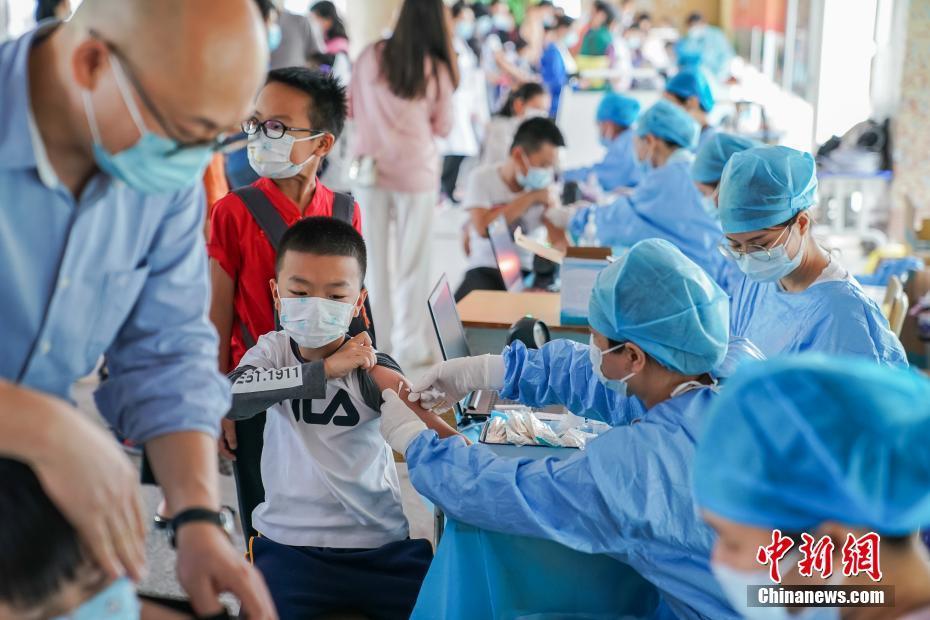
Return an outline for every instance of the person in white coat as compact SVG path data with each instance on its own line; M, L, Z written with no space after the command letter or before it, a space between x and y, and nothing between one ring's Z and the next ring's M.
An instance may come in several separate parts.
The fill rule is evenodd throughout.
M479 65L477 56L468 43L475 35L475 22L473 10L464 2L460 0L451 7L451 15L453 20L452 37L453 48L456 55L459 73L459 84L453 95L452 105L453 111L452 128L447 137L438 139L443 161L441 180L442 195L448 200L456 204L455 190L463 160L479 155L479 128L483 129L490 119L485 75Z

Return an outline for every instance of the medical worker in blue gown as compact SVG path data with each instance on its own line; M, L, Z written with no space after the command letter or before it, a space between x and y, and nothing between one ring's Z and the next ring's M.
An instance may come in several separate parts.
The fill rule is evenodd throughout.
M812 156L786 147L755 147L735 154L726 165L720 182L718 204L721 222L727 241L720 249L733 260L746 277L731 287L731 336L749 339L769 358L782 354L808 351L865 356L883 364L904 366L908 363L901 343L889 327L877 304L866 296L858 283L836 258L818 244L812 233L813 221L807 210L816 202L817 183L815 163Z
M667 82L665 93L665 98L680 106L698 123L700 130L697 149L701 148L718 131L709 123L708 116L715 106L715 100L709 82L702 69L696 68L687 68L680 71Z
M642 177L642 169L636 156L633 143L634 137L632 128L640 112L640 103L635 99L611 92L607 92L597 107L596 117L600 142L607 150L601 162L591 166L570 170L563 173L563 179L567 181L584 182L593 174L601 188L608 193L619 189L636 187Z
M691 170L691 177L702 197L702 203L706 212L719 221L719 214L717 206L717 195L720 181L724 167L734 153L761 146L758 141L728 133L718 132L697 149Z
M723 286L727 285L726 274L728 270L726 262L717 250L722 238L720 226L703 208L701 198L691 179L690 172L698 126L687 113L670 101L661 100L641 115L636 126L636 147L639 159L649 170L631 195L620 197L611 204L580 209L575 212L569 228L576 239L582 239L590 222L596 227L597 242L601 245L615 247L628 247L643 239L662 238L676 246L688 257L704 269Z
M810 534L816 541L827 535L833 542L833 576L826 582L817 571L811 579L798 575L797 556L781 565L782 584L795 585L876 586L867 574L844 577L842 550L850 532L856 539L872 531L880 535L881 585L894 587L894 607L843 609L843 618L930 620L930 559L916 532L930 523L930 381L908 370L876 366L873 361L808 354L743 367L707 413L694 464L694 494L705 518L719 533L711 562L718 580L734 607L748 619L840 620L839 608L796 609L747 607L747 585L770 584L768 569L755 561L757 548L771 544L773 529ZM802 541L796 537L793 555Z
M582 552L606 554L632 567L661 591L661 610L686 619L735 617L708 567L713 535L698 516L690 491L691 467L696 437L705 411L718 396L709 374L723 359L727 350L728 298L701 269L665 240L652 239L635 244L625 256L605 268L598 276L590 304L591 342L588 346L560 339L534 351L517 342L501 355L453 359L427 371L415 394L426 408L440 408L478 387L501 389L501 396L535 406L559 403L579 415L603 420L614 427L572 456L561 460L499 458L484 445L468 446L460 439L440 441L392 390L383 392L382 432L393 449L406 456L412 485L453 519L485 529L552 540Z

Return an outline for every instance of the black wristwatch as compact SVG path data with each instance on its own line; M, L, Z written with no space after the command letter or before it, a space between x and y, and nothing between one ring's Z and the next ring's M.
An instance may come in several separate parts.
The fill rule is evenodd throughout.
M176 548L176 536L178 531L183 525L194 522L205 522L213 524L220 528L227 536L231 537L234 529L232 513L228 508L224 507L219 511L206 508L195 507L183 510L169 520L167 528L172 548Z

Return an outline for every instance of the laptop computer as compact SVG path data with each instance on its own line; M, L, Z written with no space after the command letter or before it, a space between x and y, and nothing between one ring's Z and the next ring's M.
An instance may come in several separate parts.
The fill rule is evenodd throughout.
M493 253L505 285L508 292L521 292L525 289L519 252L505 218L502 214L488 225L488 234Z
M428 308L444 361L472 355L466 339L465 331L458 313L454 297L445 274L443 273L428 299ZM498 401L497 391L478 390L468 395L462 402L455 405L457 416L488 416Z

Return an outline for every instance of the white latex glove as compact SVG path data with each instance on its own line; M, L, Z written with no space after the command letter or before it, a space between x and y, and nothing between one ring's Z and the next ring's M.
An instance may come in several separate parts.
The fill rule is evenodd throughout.
M421 406L432 411L444 411L473 391L478 390L501 390L504 385L505 371L503 358L499 355L484 355L449 360L435 365L428 369L420 379L412 385L409 399L413 402L419 401Z
M427 427L422 421L398 395L393 389L385 389L382 393L383 403L381 407L381 433L386 442L399 454L404 455L409 445L415 437Z
M571 206L560 206L556 207L551 207L545 211L544 216L548 221L558 228L565 230L569 227L571 221L576 212L576 208Z

